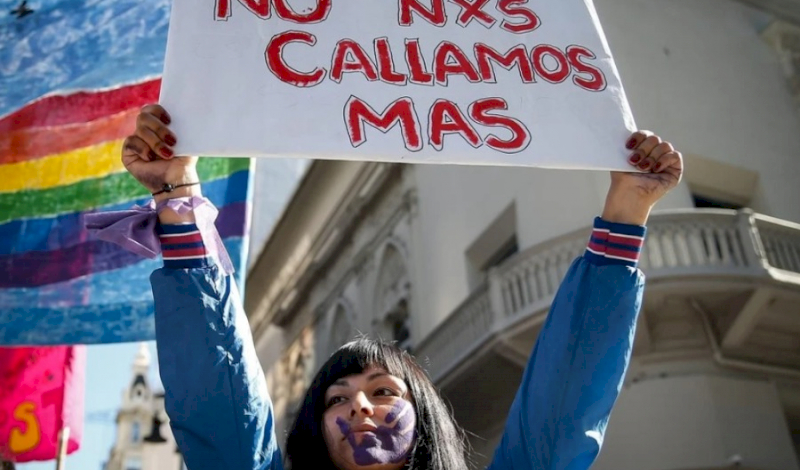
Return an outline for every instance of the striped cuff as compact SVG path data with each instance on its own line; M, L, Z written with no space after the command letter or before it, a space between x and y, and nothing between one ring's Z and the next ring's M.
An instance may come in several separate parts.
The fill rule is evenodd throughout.
M643 244L647 228L643 226L606 222L598 216L594 222L594 228L584 256L588 260L598 265L617 264L636 267Z
M205 246L200 232L196 224L169 225L163 224L158 226L158 233L165 267L173 269L200 268L212 266L214 263Z

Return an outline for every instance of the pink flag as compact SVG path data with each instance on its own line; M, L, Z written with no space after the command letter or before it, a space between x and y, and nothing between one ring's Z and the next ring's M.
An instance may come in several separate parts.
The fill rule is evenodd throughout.
M16 462L55 459L57 452L59 431L66 426L70 428L67 452L71 453L78 449L82 433L85 368L85 346L60 346L56 347L36 347L0 348L0 458Z

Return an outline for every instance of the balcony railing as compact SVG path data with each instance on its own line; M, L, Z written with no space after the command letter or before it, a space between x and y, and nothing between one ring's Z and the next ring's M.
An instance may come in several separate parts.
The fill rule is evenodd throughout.
M663 213L651 217L640 265L645 272L649 283L668 281L691 282L692 278L739 279L765 278L800 284L800 224L793 223L757 214L750 211L712 210L695 210ZM415 351L418 357L428 359L431 378L437 381L488 342L490 338L522 320L546 312L570 264L585 248L590 231L586 228L534 246L518 254L490 272L487 281L479 287L418 345Z
M767 266L772 269L776 269L796 274L800 272L800 224L793 223L761 215L754 215L755 223L761 242Z

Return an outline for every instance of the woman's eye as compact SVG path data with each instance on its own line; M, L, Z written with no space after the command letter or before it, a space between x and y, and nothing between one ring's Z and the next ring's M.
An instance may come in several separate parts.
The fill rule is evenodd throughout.
M328 400L327 407L330 407L337 404L342 402L345 401L345 398L341 396L335 396Z
M375 395L378 396L398 396L398 392L397 394L394 390L387 388L382 388L377 390L376 389Z

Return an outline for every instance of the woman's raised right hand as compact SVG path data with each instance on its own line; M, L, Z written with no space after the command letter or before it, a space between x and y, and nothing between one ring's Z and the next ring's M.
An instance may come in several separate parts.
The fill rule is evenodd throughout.
M134 134L127 137L123 145L121 159L126 169L141 184L152 193L160 192L166 184L175 186L199 181L196 169L197 157L176 157L172 148L177 142L177 138L168 127L172 119L162 106L155 104L144 107L138 115ZM159 194L155 199L160 200L199 194L199 186L191 186L177 189L172 192Z

